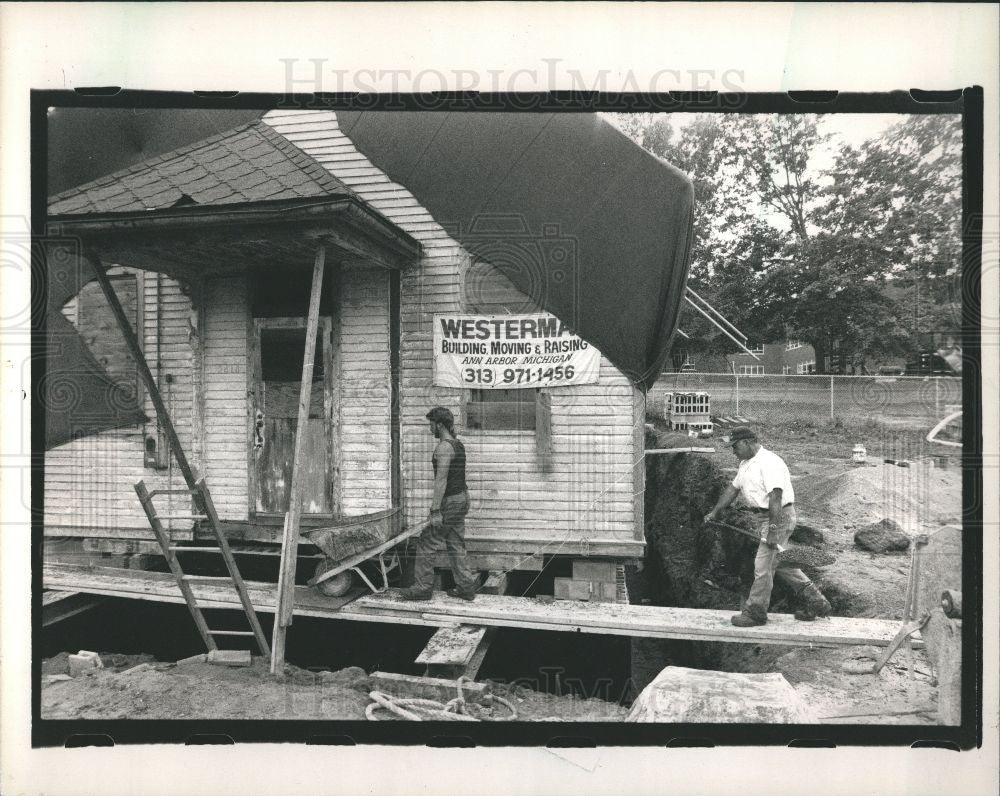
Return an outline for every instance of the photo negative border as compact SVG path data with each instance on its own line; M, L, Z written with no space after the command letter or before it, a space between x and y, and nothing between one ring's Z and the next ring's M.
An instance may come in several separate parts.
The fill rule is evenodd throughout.
M962 724L957 727L910 725L649 724L516 722L508 723L394 722L265 720L58 720L40 718L40 658L32 661L32 746L37 747L161 743L184 744L291 742L322 745L400 744L439 747L504 746L594 747L599 746L641 746L678 747L783 745L796 747L873 746L893 745L970 749L982 744L982 573L983 489L980 304L983 209L983 91L979 86L945 91L906 90L872 93L839 93L835 91L803 91L783 93L674 92L667 94L603 93L581 91L511 94L460 92L396 95L204 92L149 92L100 87L31 92L31 188L32 230L45 230L47 203L47 108L170 108L236 110L285 108L345 110L512 111L531 113L656 112L687 113L836 113L961 114L963 134L962 280L963 402L968 416L963 419L963 601ZM32 267L32 499L32 639L41 632L42 522L44 499L45 417L38 387L45 377L45 304L46 276L44 267ZM44 262L43 237L35 235L33 265Z

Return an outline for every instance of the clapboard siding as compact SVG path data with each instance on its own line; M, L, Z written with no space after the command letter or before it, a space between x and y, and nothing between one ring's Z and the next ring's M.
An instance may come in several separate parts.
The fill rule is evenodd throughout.
M77 535L153 539L132 485L142 478L151 489L183 487L183 479L173 462L169 470L161 471L144 467L144 432L156 433L155 413L146 390L140 387L144 410L152 421L145 427L138 425L109 430L66 443L45 453L45 533L52 535ZM158 381L179 437L186 451L191 444L193 392L192 375L193 356L189 337L190 301L176 281L161 275L158 289L155 275L139 274L137 284L141 291L137 317L143 327L137 330L149 368ZM164 513L185 513L190 509L186 499L170 496L161 500ZM190 523L174 522L171 527L176 539L190 538ZM61 310L72 323L77 321L78 302L74 297ZM138 272L118 267L108 269L110 275ZM173 377L172 384L166 385L167 373Z
M244 276L208 280L206 284L206 309L203 324L203 336L205 428L205 470L207 482L220 518L232 520L247 520L249 511L249 495L248 450L249 432L247 400L248 378L247 370L249 318L248 289Z
M603 357L598 385L552 389L553 473L543 473L537 462L533 431L458 431L469 452L469 481L472 509L467 521L469 535L520 541L527 553L545 544L550 551L560 543L587 540L596 553L601 543L642 540L636 468L642 469L642 451L637 449L635 400L631 383ZM408 523L419 522L429 511L432 485L430 458L434 442L427 431L424 414L434 404L448 405L459 419L467 391L432 387L432 316L436 313L480 311L501 313L534 311L536 305L485 264L471 264L469 256L402 185L396 184L366 159L339 129L334 112L281 110L268 113L263 120L314 158L376 209L423 244L420 263L403 271L401 282L401 403L403 484ZM345 429L361 417L344 402ZM354 435L345 437L343 455L353 456Z
M391 506L391 441L390 436L391 384L389 354L389 275L382 269L345 269L340 300L339 384L333 387L338 390L341 421L339 450L335 454L340 461L342 512L345 516L354 516L383 510Z

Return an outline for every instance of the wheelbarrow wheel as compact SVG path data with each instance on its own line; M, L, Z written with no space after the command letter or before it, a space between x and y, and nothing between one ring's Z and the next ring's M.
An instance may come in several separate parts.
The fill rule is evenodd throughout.
M351 588L353 581L353 571L345 570L315 585L323 595L336 597L343 596ZM324 558L317 565L313 577L320 577L326 572L336 567L337 563Z

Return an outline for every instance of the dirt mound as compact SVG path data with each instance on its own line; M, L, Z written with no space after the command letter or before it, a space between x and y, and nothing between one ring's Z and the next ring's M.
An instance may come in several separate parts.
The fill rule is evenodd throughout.
M142 657L149 666L134 670L97 669L72 679L65 676L67 653L61 653L42 662L41 714L47 719L229 719L364 720L373 680L359 667L316 672L286 664L285 680L272 678L267 659L255 657L251 666L236 668L199 662L180 666L170 662L149 662L149 656L116 656L131 659ZM520 721L623 721L627 708L603 699L550 695L512 684L490 683L493 693L503 696L516 706Z
M878 522L874 523L856 531L854 535L855 544L866 550L877 553L883 553L893 551L906 551L910 545L910 538L905 534L897 523L890 519L883 519Z
M845 525L868 525L884 518L895 520L909 536L958 518L961 510L961 474L958 470L935 467L926 459L905 468L883 463L861 466L824 478L800 481L796 488L797 500L806 511L828 513Z

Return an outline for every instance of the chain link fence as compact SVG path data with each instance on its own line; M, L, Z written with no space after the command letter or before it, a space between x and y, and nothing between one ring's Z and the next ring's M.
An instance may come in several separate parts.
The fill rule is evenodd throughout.
M931 426L951 412L961 409L962 395L961 377L916 376L739 375L723 373L664 373L647 395L647 418L663 420L667 392L707 392L710 397L711 415L716 418L743 418L752 423L773 424L794 420L819 423L838 421L845 424L863 423L872 421Z

